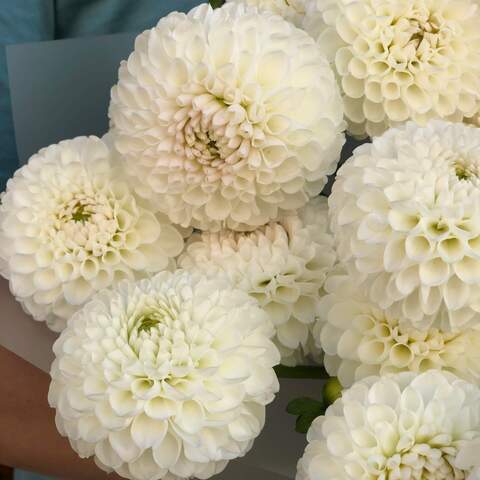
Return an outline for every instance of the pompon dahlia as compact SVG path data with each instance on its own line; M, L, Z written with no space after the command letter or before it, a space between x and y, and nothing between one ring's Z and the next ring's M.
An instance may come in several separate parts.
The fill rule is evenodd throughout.
M480 448L480 438L470 442L461 448L458 453L455 464L458 468L467 470L472 469L470 474L466 480L480 480L480 460L479 456Z
M382 376L391 373L410 371L418 373L431 369L447 370L472 383L480 384L480 331L470 329L459 333L444 332L436 328L425 330L417 330L408 323L402 322L390 311L381 309L364 295L355 281L340 270L329 276L325 284L326 295L320 300L318 319L314 329L314 339L324 352L324 365L329 374L337 377L344 387L350 387L354 382L372 375Z
M11 291L36 320L45 320L51 329L58 331L64 328L66 319L97 291L116 283L123 278L139 278L164 269L183 248L183 238L167 219L153 213L145 201L136 195L124 178L119 159L106 143L95 137L77 137L41 150L30 158L28 164L19 169L9 183L1 198L0 215L0 273L10 281Z
M356 276L356 282L364 284L371 299L383 309L393 307L398 318L410 321L415 328L426 329L431 326L446 331L480 327L480 130L463 124L453 124L441 121L432 121L425 127L420 127L412 122L398 129L393 129L356 149L353 155L339 171L329 200L332 228L337 242L340 261L346 262L350 273Z
M211 280L178 269L175 273L163 272L151 279L145 279L136 283L125 280L114 290L101 292L72 318L54 346L56 357L51 370L52 381L49 394L50 405L56 409L56 422L61 434L68 437L73 447L81 457L93 456L100 467L134 480L173 480L191 478L205 479L223 470L229 460L242 456L247 452L264 425L265 405L271 402L278 389L278 383L273 367L281 360L278 351L270 340L273 330L271 323L255 301L242 291L233 289L221 279Z
M327 203L323 196L312 200L295 215L286 216L278 222L274 222L253 232L243 233L224 231L217 233L204 233L193 238L177 262L185 269L193 269L214 277L220 274L226 274L236 286L247 292L256 299L269 315L276 328L275 342L282 354L282 364L294 365L303 361L307 355L318 356L319 352L315 347L311 333L317 313L318 301L322 293L326 275L335 263L336 257L333 245L333 239L328 230Z
M473 116L480 106L480 12L477 0L328 0L316 0L309 3L303 27L316 39L318 44L334 66L342 87L345 111L351 133L358 135L379 135L389 127L410 119L422 124L434 117L457 121Z
M298 465L297 480L357 480L361 479L378 480L390 479L421 480L463 480L469 478L470 468L463 469L456 466L456 458L461 450L480 437L480 389L446 372L431 370L419 375L404 372L396 375L382 377L370 377L357 383L347 391L327 409L326 415L316 419L308 432L308 446Z
M252 7L256 7L261 12L270 12L281 16L298 27L301 27L304 19L305 11L305 5L310 0L227 0L227 3L240 3Z
M243 5L228 4L217 10L203 4L187 14L173 13L161 20L156 27L141 34L129 59L121 64L118 83L112 90L110 114L116 146L125 157L128 171L143 182L138 193L153 200L174 223L212 231L222 229L251 230L277 217L280 209L297 209L321 191L328 175L334 172L344 140L342 102L331 67L307 34L276 15L258 12Z

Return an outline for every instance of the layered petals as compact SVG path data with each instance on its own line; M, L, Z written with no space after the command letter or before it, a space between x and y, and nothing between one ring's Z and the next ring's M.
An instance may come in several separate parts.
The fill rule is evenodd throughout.
M224 280L212 280L177 269L175 273L163 272L152 278L136 282L122 281L115 290L103 290L73 316L54 346L56 358L51 369L50 405L56 409L56 423L78 453L84 456L94 456L98 465L133 480L207 478L223 470L228 461L242 456L248 451L263 428L266 405L273 400L279 386L273 368L280 360L280 354L270 339L275 332L267 316L253 299Z
M10 290L36 320L46 321L49 327L56 331L62 330L68 318L100 289L114 285L124 278L143 278L171 266L173 258L183 249L183 236L165 217L155 213L151 205L137 195L124 174L118 154L111 148L108 136L104 141L94 137L77 137L43 149L31 157L28 163L17 171L7 185L0 207L0 273L10 281Z
M328 175L334 172L345 139L342 102L332 69L307 34L279 16L240 4L229 3L214 11L208 4L201 5L187 14L173 13L160 20L157 26L141 34L129 59L121 64L118 83L112 90L109 113L115 145L125 157L128 173L141 181L137 192L150 200L176 224L212 231L223 229L252 230L277 217L281 211L299 208L322 190Z

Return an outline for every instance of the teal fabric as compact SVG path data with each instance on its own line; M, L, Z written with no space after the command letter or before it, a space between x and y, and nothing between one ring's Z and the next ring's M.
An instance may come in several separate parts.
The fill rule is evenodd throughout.
M15 0L1 1L0 12L0 192L4 189L6 180L12 175L18 165L11 111L5 50L5 45L84 36L126 32L139 32L151 27L157 23L158 19L174 10L186 12L201 2L197 0ZM46 477L18 470L15 473L15 480L48 480Z
M5 50L5 45L57 39L125 32L140 32L155 25L159 18L174 10L187 11L201 2L197 0L7 0L0 4L0 192L4 189L6 180L12 175L18 165L10 101Z
M4 189L4 184L16 168L17 164L16 150L11 111L6 60L5 45L9 44L41 41L54 38L55 27L53 2L49 0L21 0L2 2L0 9L0 191Z
M14 475L14 480L54 480L43 476L29 472L19 470L15 470Z

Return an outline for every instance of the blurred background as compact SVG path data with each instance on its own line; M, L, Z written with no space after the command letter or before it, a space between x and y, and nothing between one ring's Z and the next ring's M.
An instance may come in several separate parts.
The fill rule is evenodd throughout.
M6 46L10 45L61 39L101 35L124 32L138 33L156 24L160 18L172 11L187 11L201 2L196 0L3 0L0 3L0 155L0 191L3 191L6 182L18 166L18 159L14 131L6 54Z

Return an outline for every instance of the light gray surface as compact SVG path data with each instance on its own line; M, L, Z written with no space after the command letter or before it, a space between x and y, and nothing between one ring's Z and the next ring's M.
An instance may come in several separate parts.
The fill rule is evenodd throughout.
M221 474L211 479L214 480L277 480L290 480L289 478L266 470L248 466L242 463L236 462L231 462L225 471Z
M135 35L128 33L103 36L15 45L7 46L7 57L16 140L20 164L25 163L31 155L40 149L53 143L80 135L94 134L100 136L108 130L107 112L111 87L117 80L118 67L121 59L127 58L133 47Z
M0 345L1 345L44 371L48 372L53 358L52 346L57 336L47 328L44 322L37 322L25 313L20 305L10 293L7 280L0 278L0 303L1 311L0 334Z
M242 462L252 465L260 466L265 469L283 475L289 479L295 479L296 465L302 455L306 445L306 436L295 432L295 417L286 412L286 407L290 400L300 397L309 397L319 399L324 384L323 380L310 380L282 379L280 391L273 403L267 407L267 416L265 428L252 449Z

